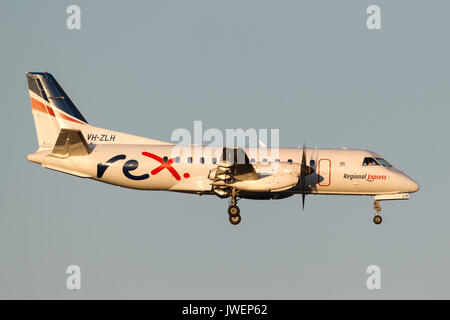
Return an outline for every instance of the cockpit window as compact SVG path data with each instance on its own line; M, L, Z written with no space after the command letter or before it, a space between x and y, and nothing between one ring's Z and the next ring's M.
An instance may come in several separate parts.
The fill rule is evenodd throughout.
M385 167L390 167L388 168L392 167L392 165L384 159L382 158L376 158L376 159L380 164L381 162L381 165Z
M379 164L374 158L370 157L366 157L363 162L363 166L378 166Z

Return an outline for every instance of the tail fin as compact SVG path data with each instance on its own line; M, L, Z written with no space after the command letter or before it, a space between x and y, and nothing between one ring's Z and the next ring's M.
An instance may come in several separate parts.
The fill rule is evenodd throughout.
M26 72L31 102L38 140L39 148L52 148L55 144L61 128L70 128L82 126L88 123L53 76L49 73L37 72Z
M62 129L79 130L89 143L100 144L142 144L165 145L172 145L172 143L137 136L129 134L88 125L86 120L79 111L62 88L51 74L44 72L27 72L26 75L28 81L29 91L38 140L39 145L39 149L52 149L57 142L57 139Z

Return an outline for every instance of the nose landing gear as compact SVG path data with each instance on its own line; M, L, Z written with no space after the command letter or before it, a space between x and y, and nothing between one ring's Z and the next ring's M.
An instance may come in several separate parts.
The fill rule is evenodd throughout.
M379 200L375 200L373 206L376 212L374 218L373 217L373 222L377 225L381 224L382 220L382 218L380 214L381 210L380 203L379 205Z

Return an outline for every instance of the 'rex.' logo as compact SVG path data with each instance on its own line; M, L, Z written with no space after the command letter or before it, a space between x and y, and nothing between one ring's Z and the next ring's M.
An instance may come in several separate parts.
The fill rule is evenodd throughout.
M155 175L164 169L167 169L174 176L176 180L181 180L181 178L177 171L173 168L171 164L174 162L174 159L170 159L169 158L167 162L164 162L162 158L154 154L147 152L142 152L142 155L149 157L161 163L160 166L152 170L150 174Z
M150 172L152 175L156 175L164 169L167 169L173 176L177 180L181 180L179 173L171 166L175 159L169 159L166 161L162 158L152 153L146 152L142 152L142 155L150 158L160 162L159 166ZM134 180L144 180L149 178L149 174L135 175L130 172L138 168L139 164L137 160L132 159L127 161L123 165L122 170L124 175L128 178ZM98 162L97 167L97 178L102 178L105 172L111 165L117 161L126 159L126 155L122 154L115 156L111 158L103 164ZM189 173L185 173L183 176L186 178L189 178Z

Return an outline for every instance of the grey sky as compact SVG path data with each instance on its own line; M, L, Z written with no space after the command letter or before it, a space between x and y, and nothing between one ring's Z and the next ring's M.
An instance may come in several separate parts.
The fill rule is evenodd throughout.
M73 1L4 1L0 9L2 117L0 140L2 146L0 196L0 298L426 298L450 298L450 218L447 206L450 151L447 145L450 92L449 1L252 1L78 1L82 14L82 30L67 30L65 9ZM374 223L371 197L309 196L303 213L300 196L278 201L240 200L243 222L236 228L228 223L226 200L163 192L133 191L57 173L27 162L24 156L36 150L37 142L25 78L25 71L51 71L91 124L167 141L175 128L192 129L194 120L202 120L205 128L280 128L280 145L361 148L376 151L420 183L422 189L408 201L382 202L384 223L377 227ZM82 291L67 291L65 268L72 263L82 268ZM369 291L366 287L366 268L373 263L382 267L382 290ZM366 28L366 9L371 3L381 6L382 30L370 31Z

